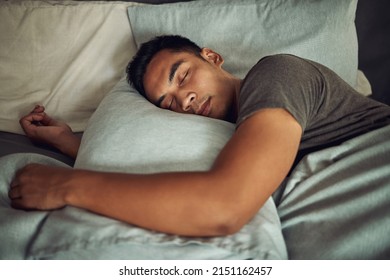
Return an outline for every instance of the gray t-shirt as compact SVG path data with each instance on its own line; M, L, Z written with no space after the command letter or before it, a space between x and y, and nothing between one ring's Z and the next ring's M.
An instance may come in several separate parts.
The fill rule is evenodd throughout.
M239 100L237 127L247 118L257 111L267 108L283 108L290 112L302 127L303 133L299 149L301 153L297 156L300 158L307 153L338 144L346 140L383 126L390 124L390 107L363 96L358 93L331 70L320 64L294 56L285 54L266 57L262 59L252 68L243 81L240 93Z

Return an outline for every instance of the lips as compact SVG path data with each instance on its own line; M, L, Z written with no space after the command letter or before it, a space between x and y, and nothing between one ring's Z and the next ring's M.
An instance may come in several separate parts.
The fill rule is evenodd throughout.
M206 116L206 118L209 114L211 109L211 105L210 98L209 96L203 103L200 107L198 111L195 113L198 115Z

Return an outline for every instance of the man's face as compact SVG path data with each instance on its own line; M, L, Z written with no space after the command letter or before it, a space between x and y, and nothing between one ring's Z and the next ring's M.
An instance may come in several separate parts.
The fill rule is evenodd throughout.
M143 80L146 96L150 101L159 107L181 113L185 113L196 114L219 119L226 119L227 116L233 104L235 92L231 85L227 81L227 77L226 72L221 67L223 61L221 57L210 49L203 49L201 54L204 59L188 52L174 52L167 50L162 50L155 55L147 67Z

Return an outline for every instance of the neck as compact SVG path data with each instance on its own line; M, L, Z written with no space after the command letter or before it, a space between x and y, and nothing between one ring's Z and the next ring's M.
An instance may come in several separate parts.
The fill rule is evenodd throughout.
M233 76L231 76L231 82L233 90L231 106L229 110L229 114L227 116L226 120L230 122L235 123L237 119L238 115L238 105L239 95L241 88L242 80L237 78Z

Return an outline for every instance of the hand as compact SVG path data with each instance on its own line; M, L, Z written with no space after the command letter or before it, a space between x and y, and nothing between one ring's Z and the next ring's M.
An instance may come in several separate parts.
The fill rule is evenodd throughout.
M27 209L50 210L64 207L66 204L66 195L68 192L67 181L70 177L72 170L65 168L53 167L37 164L30 164L17 171L13 180L12 180L9 192L9 197L11 200L11 206L20 209Z
M20 124L26 134L30 139L34 143L44 144L48 144L55 147L60 150L64 153L74 158L77 156L77 152L80 144L80 138L74 135L70 127L66 123L55 120L45 113L45 107L38 105L28 114L20 119Z

